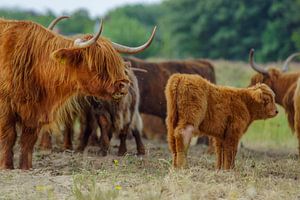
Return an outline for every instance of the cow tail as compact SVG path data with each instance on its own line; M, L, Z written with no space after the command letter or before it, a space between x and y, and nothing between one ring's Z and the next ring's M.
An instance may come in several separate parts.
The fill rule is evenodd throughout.
M167 116L166 121L168 133L168 141L170 149L172 152L176 152L175 136L174 133L176 127L178 122L178 114L177 101L178 89L180 81L180 78L176 76L171 76L171 77L168 81L166 88L167 107Z
M294 125L295 131L297 135L298 140L298 144L299 156L300 154L300 79L298 79L297 84L297 86L295 90L294 97L294 109L295 113L294 118Z

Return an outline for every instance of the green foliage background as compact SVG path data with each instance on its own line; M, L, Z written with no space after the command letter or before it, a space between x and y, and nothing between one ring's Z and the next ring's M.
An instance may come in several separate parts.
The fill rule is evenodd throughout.
M136 46L144 42L148 37L154 25L158 25L158 31L153 44L150 49L138 56L143 57L153 57L176 58L199 57L209 58L213 59L220 58L232 60L247 60L249 49L254 47L257 51L257 59L261 61L272 61L283 60L290 54L300 49L300 0L241 0L237 1L225 0L165 0L158 4L146 4L128 5L109 11L105 16L101 16L105 21L104 35L117 42L132 46ZM61 22L58 26L62 34L70 35L80 33L90 33L94 32L96 23L100 17L94 18L90 17L88 11L82 9L71 13L61 13L70 15L71 19ZM32 20L47 26L55 16L53 12L39 13L24 10L12 9L0 9L0 16L7 18Z

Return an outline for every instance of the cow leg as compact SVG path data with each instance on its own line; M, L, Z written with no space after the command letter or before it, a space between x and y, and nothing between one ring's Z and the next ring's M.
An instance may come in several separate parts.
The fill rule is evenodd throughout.
M222 168L224 157L223 142L219 139L215 138L214 140L215 146L215 152L217 157L216 168L216 169L220 170Z
M173 160L172 162L174 167L177 167L177 159L176 144L176 140L175 138L173 128L172 130L168 129L168 142L169 148L173 155Z
M298 141L298 154L300 157L300 109L296 109L295 114L294 122L295 126L295 131L297 135ZM300 104L300 100L298 100L299 102Z
M119 134L120 144L118 152L118 156L122 156L125 155L125 154L127 151L126 143L127 135L129 127L130 126L126 126Z
M145 155L145 148L141 138L140 133L137 129L134 129L132 132L132 133L134 137L136 142L137 150L138 155Z
M51 133L50 135L49 131L46 131L41 133L42 135L39 146L41 148L39 149L47 150L51 150L52 148Z
M209 154L213 154L214 152L214 138L209 136L208 139L208 147L206 153Z
M82 152L82 150L83 152L88 143L89 139L90 136L93 130L93 123L92 119L93 120L91 115L93 115L90 112L86 111L85 113L86 123L85 127L83 131L80 135L80 142L78 147L77 150Z
M70 124L66 125L64 132L64 149L67 150L67 149L71 150L73 149L72 144L73 133L73 129L72 125L68 125Z
M20 169L27 170L31 168L32 168L32 159L34 144L36 143L37 139L37 129L35 128L31 128L25 127L23 124L22 131L22 132L20 140L20 146L21 150L20 159L19 165Z
M14 168L13 161L13 149L16 139L17 136L15 128L15 123L13 119L14 118L6 118L2 117L1 119L0 117L0 169L12 169Z
M224 147L224 163L223 168L226 170L233 169L235 165L235 159L237 151L238 145L238 140L234 139L236 138L232 138L230 139L226 139Z
M101 129L100 144L102 155L102 156L106 156L108 152L111 138L112 138L112 125L110 121L103 115L100 115L98 120L99 126Z
M184 126L180 126L175 129L176 150L177 154L177 161L176 165L178 168L182 168L187 166L187 153L190 143L192 136L193 136L194 126L190 125L186 125Z
M118 156L124 156L127 151L126 143L127 135L125 134L119 134L120 144L118 152Z

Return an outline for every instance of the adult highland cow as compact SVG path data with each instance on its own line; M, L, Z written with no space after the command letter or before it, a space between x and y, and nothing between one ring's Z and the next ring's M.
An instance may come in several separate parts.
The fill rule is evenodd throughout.
M277 68L272 68L266 69L259 66L254 62L254 49L250 49L250 64L253 69L259 73L252 76L250 85L254 85L257 83L264 83L268 85L274 92L276 96L275 99L276 103L282 106L285 110L291 130L297 134L298 140L298 150L300 156L300 107L297 99L299 98L300 94L299 92L295 92L297 87L299 87L297 81L300 77L300 72L287 72L289 62L295 57L300 55L300 53L295 53L288 57L284 63L282 70Z
M21 150L19 166L22 169L28 169L32 167L32 157L33 149L40 127L52 121L56 112L67 99L77 94L90 95L107 99L121 99L128 91L128 78L125 73L125 67L123 61L117 52L135 53L141 51L150 44L153 37L145 44L138 48L130 48L111 42L104 38L99 38L102 29L102 25L95 36L87 36L81 39L73 40L60 36L33 22L0 19L0 64L1 68L0 83L0 107L2 111L0 118L0 169L11 169L14 167L13 162L13 149L16 139L16 124L19 123L22 131L20 138L20 146Z

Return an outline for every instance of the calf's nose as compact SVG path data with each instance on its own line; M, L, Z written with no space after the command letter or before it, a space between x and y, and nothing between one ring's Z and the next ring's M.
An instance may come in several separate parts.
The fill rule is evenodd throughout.
M116 85L115 85L117 90L122 93L127 94L128 92L129 87L129 83L124 81L119 81L121 82L116 83Z

